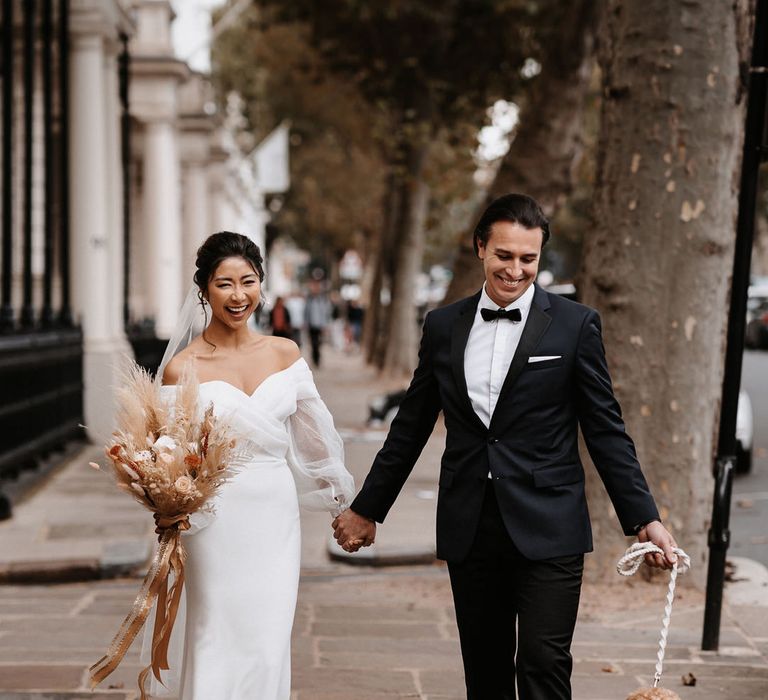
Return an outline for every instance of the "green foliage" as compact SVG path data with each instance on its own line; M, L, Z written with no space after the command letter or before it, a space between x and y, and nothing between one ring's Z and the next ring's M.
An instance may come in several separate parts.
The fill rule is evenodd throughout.
M306 248L341 250L356 236L379 236L386 176L392 171L405 178L404 163L408 144L429 143L429 155L423 177L430 184L431 200L427 242L427 262L447 262L478 191L473 179L477 130L487 122L487 108L497 99L516 99L529 84L520 73L527 59L537 59L547 41L556 41L558 22L563 13L562 3L550 0L294 0L258 0L216 41L213 53L214 76L221 98L234 89L243 97L248 128L259 138L287 117L292 123L292 189L275 221L281 234L289 234Z
M253 7L241 15L240 21L217 39L213 52L213 77L221 102L231 90L243 97L247 129L260 139L286 118L291 121L291 188L274 222L280 235L290 236L300 245L316 253L335 255L347 248L356 234L365 234L377 228L386 167L377 148L377 132L385 130L381 123L382 117L363 100L356 89L330 72L319 55L309 45L307 27L302 24L271 24L264 21L257 7Z
M530 26L544 4L519 0L404 0L392 2L381 0L297 0L287 3L276 0L258 0L257 4L274 20L286 22L308 22L312 44L332 71L355 84L371 104L399 117L401 133L394 135L406 138L419 137L418 125L454 128L469 118L476 128L483 124L485 109L497 99L508 98L517 92L521 80L519 68L527 58L536 53L536 40Z

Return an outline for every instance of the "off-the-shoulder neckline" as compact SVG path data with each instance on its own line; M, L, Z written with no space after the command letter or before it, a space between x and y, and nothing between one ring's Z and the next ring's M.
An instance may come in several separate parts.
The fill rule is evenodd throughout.
M306 366L306 362L302 356L287 367L283 369L268 375L265 379L261 381L257 387L249 394L239 387L225 380L217 379L209 380L199 383L199 387L210 384L224 384L243 395L250 398L254 397L264 384L271 380L272 378L285 373L302 363ZM161 385L161 388L176 388L176 384Z

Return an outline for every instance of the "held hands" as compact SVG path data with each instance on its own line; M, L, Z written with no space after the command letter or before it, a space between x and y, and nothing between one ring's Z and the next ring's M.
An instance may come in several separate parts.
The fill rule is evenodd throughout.
M645 561L647 565L655 568L672 569L673 564L677 561L677 556L673 551L678 545L672 536L663 525L660 521L652 521L640 530L637 535L639 542L651 542L663 550L664 555L656 553L649 553L645 555Z
M356 513L350 509L347 509L333 520L332 525L334 532L334 536L340 546L347 552L356 552L362 547L370 546L374 542L376 533L376 523Z

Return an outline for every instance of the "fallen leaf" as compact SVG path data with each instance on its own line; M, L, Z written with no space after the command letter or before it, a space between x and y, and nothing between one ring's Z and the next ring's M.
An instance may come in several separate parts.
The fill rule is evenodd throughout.
M693 674L689 672L681 678L683 685L691 687L696 685L697 678Z

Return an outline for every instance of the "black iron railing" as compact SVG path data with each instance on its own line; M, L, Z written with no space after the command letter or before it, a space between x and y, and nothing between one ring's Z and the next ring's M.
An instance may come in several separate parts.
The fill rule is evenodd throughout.
M133 351L136 362L145 369L154 374L159 366L168 341L156 337L153 323L149 322L143 324L134 324L127 329L127 336Z
M79 329L62 329L0 336L0 456L0 480L15 479L22 470L35 467L39 459L70 440L85 438L80 425L83 420L83 348L82 335Z

